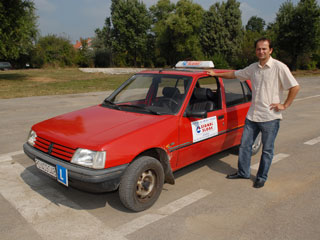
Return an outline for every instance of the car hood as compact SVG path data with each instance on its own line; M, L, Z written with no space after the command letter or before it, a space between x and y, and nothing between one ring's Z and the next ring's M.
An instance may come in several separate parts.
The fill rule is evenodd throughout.
M73 112L61 115L41 122L33 126L33 129L39 136L56 143L73 148L86 148L94 150L100 150L103 146L109 142L125 135L148 127L173 117L172 115L152 115L121 111L100 106L94 106Z

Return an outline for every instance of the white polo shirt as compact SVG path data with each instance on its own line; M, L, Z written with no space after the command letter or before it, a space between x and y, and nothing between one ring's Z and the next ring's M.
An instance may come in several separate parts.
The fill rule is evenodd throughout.
M282 119L281 111L277 112L274 110L270 110L270 105L273 103L281 103L283 91L291 88L298 85L298 83L292 74L287 66L283 63L271 57L270 58L263 68L259 63L259 62L251 64L251 65L241 70L235 71L235 75L240 81L244 81L250 78L252 85L252 102L249 110L247 114L247 118L252 121L257 122L264 122L273 120L278 119Z

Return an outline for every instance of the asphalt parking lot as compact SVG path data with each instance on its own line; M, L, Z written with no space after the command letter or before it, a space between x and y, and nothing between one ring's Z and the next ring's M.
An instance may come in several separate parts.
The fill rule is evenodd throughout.
M302 88L293 105L285 112L276 143L275 156L268 180L264 188L258 189L252 188L260 153L252 158L252 180L227 180L224 175L234 172L237 166L237 156L234 151L226 151L210 157L176 172L176 185L165 185L159 199L153 207L143 212L133 213L125 209L121 204L116 192L101 194L92 194L65 187L50 179L38 171L31 160L23 154L22 147L31 126L37 122L64 113L100 103L110 93L102 92L84 94L7 99L0 99L0 235L2 239L111 239L115 240L172 239L194 240L229 239L246 240L255 239L268 240L272 239L281 240L320 239L320 206L319 202L320 193L320 76L297 78Z

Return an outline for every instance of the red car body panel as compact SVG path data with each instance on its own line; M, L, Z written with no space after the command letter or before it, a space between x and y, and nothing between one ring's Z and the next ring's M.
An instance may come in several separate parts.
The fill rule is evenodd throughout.
M145 150L161 146L164 150L169 143L178 141L177 117L170 115L159 116L129 112L125 112L102 107L98 105L58 116L34 125L32 129L37 132L38 136L55 143L72 148L82 148L97 151L107 151L107 158L113 159L112 162L106 160L106 167L111 167L131 162L141 151L140 149ZM150 137L146 136L146 131L148 134ZM165 131L158 131L162 129Z

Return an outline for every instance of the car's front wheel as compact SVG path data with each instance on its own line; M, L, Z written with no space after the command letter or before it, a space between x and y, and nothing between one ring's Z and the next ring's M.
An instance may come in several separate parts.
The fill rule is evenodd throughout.
M156 159L152 157L146 156L142 156L137 159L132 163L130 165L122 177L119 187L119 193L120 199L124 206L133 211L138 212L147 209L153 205L158 198L162 190L164 182L164 173L163 168L160 162Z

